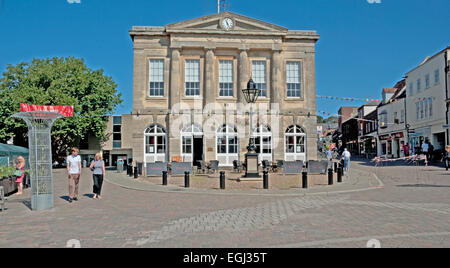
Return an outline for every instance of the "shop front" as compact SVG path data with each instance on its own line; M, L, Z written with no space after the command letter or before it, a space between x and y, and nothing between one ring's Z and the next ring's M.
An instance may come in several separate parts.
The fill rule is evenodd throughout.
M412 154L417 154L421 152L421 147L423 143L427 140L430 141L431 132L431 128L426 128L422 129L418 129L414 131L416 132L409 135L409 142Z
M381 154L389 158L396 158L405 157L404 153L402 149L402 142L404 142L404 136L403 132L396 132L398 133L393 133L379 136L379 140L381 145Z

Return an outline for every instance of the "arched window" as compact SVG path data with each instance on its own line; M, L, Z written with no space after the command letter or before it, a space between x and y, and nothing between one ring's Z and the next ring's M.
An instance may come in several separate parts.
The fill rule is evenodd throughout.
M285 137L285 149L286 161L292 161L301 160L306 161L306 135L301 127L294 125L296 126L291 126L286 130Z
M269 161L273 161L273 157L272 151L273 153L272 133L270 127L263 125L259 125L253 132L253 136L255 139L256 151L259 155L259 161L267 160Z
M167 138L165 129L159 125L153 125L145 130L145 161L150 163L159 162L165 162L166 160Z
M217 137L216 142L217 147L216 155L220 165L223 166L232 166L234 160L239 160L239 144L238 133L236 128L228 125L224 125L217 130L216 137Z

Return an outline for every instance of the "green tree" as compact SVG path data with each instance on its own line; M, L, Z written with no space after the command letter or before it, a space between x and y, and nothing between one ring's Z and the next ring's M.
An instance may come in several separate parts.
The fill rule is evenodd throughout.
M317 123L320 124L324 122L324 118L322 116L318 115L317 118Z
M332 116L326 119L324 119L324 123L328 123L330 124L334 123L338 123L338 117L336 116Z
M13 136L15 140L26 141L27 127L23 120L9 117L20 110L19 104L23 103L41 105L74 106L74 116L57 120L52 128L52 142L54 154L64 154L70 146L78 146L81 139L91 134L101 141L105 140L105 134L107 115L111 114L122 101L121 94L117 92L117 86L111 77L104 75L103 70L91 70L85 65L84 60L72 57L56 58L34 59L29 63L21 63L15 66L9 65L0 80L0 142L5 142Z

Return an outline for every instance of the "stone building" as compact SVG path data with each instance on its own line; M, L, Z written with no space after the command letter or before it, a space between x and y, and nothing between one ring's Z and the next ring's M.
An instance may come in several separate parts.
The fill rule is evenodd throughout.
M280 160L317 160L317 129L315 79L315 45L320 36L314 31L292 31L285 28L230 12L221 13L159 27L134 26L129 32L134 46L133 105L131 116L122 127L121 139L131 147L133 161L147 163L171 161L175 159L196 164L200 161L219 160L220 166L232 166L234 160L244 161L250 136L254 137L261 160L275 161ZM254 107L253 125L250 129L249 107L242 92L251 78L262 92Z
M406 125L406 80L402 80L395 85L394 88L386 88L382 90L383 100L378 109L379 124L378 139L378 156L385 156L389 158L397 158L406 157L402 144L406 145L408 142L407 138L408 136Z
M432 144L435 150L442 152L447 144L447 132L444 126L448 124L446 99L448 99L447 84L448 70L447 66L448 60L446 55L450 52L450 47L447 47L431 57L427 57L422 63L410 71L406 74L407 94L406 102L407 118L407 122L410 126L410 129L415 132L409 135L409 143L412 148L416 148L415 151L419 151L422 144L427 141Z

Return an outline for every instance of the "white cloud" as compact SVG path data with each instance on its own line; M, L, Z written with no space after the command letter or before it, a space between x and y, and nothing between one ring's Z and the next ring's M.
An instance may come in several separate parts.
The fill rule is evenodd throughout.
M81 4L81 0L68 0L66 1L70 4L72 4L76 3L77 4Z

